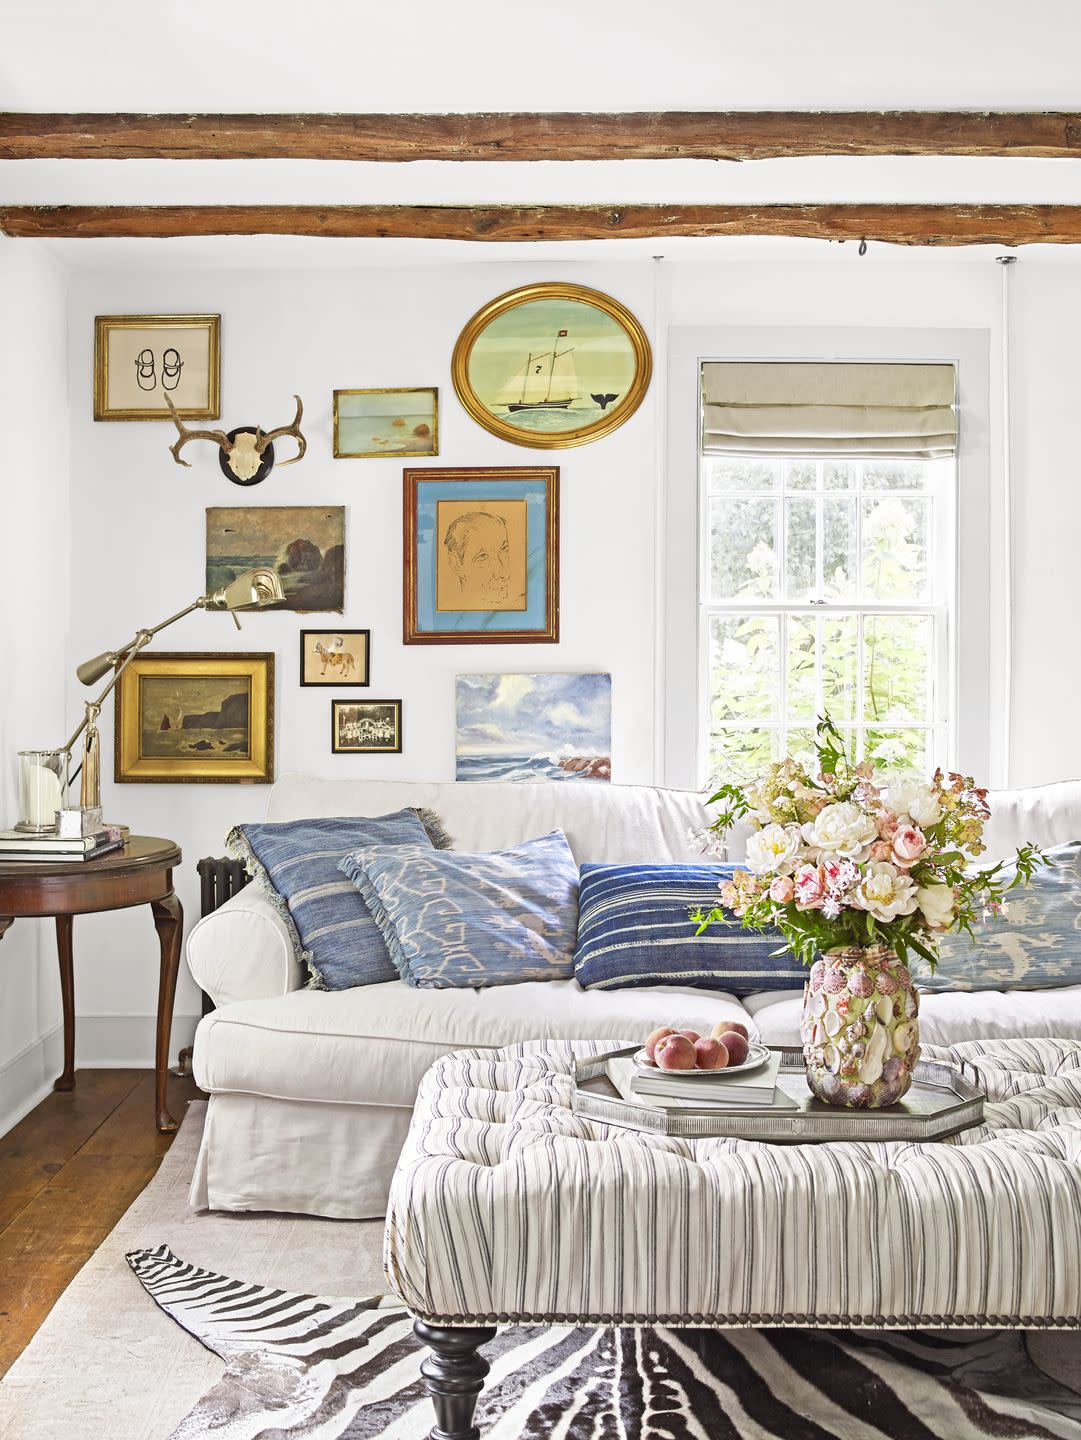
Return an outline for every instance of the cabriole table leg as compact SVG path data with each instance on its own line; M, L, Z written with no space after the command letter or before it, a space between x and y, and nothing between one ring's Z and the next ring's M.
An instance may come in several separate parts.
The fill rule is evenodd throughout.
M153 916L160 943L160 966L156 1037L155 1094L158 1131L164 1133L176 1132L178 1125L167 1110L167 1088L169 1049L183 926L183 911L180 900L174 893L152 903Z
M73 959L73 916L69 914L59 914L55 918L63 1016L63 1071L54 1083L54 1091L72 1091L75 1085L74 1052L75 1028L74 978Z
M435 1410L437 1423L430 1433L430 1440L480 1440L480 1433L473 1421L477 1400L490 1367L488 1361L477 1353L480 1346L494 1338L497 1332L493 1327L459 1328L436 1327L416 1319L413 1333L432 1350L420 1366Z

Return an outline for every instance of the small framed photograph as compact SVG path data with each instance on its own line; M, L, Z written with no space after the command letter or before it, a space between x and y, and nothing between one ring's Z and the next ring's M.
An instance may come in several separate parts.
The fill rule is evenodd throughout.
M301 630L300 635L300 686L367 687L370 683L370 630L348 631L344 630Z
M367 754L402 753L402 700L370 700L332 699L331 704L332 740L332 754Z
M116 690L115 780L120 783L270 783L273 779L274 654L266 653L145 652L137 656L124 670Z
M405 469L404 474L405 565L404 570L403 631L405 644L556 643L559 635L559 469L554 466Z
M335 458L421 457L438 455L438 389L417 387L400 389L351 389L334 391L334 420L333 451Z
M127 316L99 316L95 318L94 420L172 420L166 397L170 399L183 419L214 419L220 416L220 315L131 315Z

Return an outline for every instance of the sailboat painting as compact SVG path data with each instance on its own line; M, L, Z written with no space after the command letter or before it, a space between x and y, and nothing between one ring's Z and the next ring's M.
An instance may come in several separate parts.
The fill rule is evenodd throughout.
M632 314L611 297L573 284L533 285L500 297L475 315L458 340L453 363L454 384L466 408L487 429L517 443L541 448L581 444L617 427L637 408L648 384L651 360L648 341Z

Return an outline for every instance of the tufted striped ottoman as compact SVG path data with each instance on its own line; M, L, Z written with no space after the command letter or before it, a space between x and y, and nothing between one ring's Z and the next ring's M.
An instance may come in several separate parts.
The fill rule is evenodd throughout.
M540 1042L490 1051L459 1051L435 1063L422 1082L407 1142L392 1184L385 1243L387 1279L416 1317L416 1331L433 1351L421 1366L436 1407L440 1440L476 1436L471 1419L488 1366L477 1351L499 1324L540 1325L556 1322L654 1323L678 1326L1028 1327L1081 1325L1081 1041L977 1041L926 1053L942 1059L963 1058L978 1069L989 1099L984 1125L941 1143L851 1143L775 1146L734 1139L687 1140L638 1134L589 1120L573 1112L575 1058L598 1047Z

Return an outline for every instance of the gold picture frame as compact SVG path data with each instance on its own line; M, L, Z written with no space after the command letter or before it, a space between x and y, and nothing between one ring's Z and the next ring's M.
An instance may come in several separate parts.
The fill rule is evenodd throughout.
M488 303L471 318L459 336L452 357L452 381L461 403L476 422L505 441L533 448L566 448L588 443L613 432L636 412L650 384L653 356L647 335L634 315L615 298L584 286L563 282L541 282L509 291Z
M274 657L273 653L146 652L137 656L123 672L117 685L114 742L114 778L117 783L271 783L274 778Z
M415 387L336 389L333 393L333 458L421 458L439 455L438 387ZM394 407L373 400L371 408L373 416L343 414L350 406L350 397L430 397L430 405L423 405L409 414L392 414ZM365 428L373 432L369 441L374 448L348 448L347 429L352 423L355 428ZM374 411L383 409L388 423L376 427L392 431L402 429L404 445L394 445L395 434L374 436L374 426L363 423L374 418ZM417 406L419 402L403 398L399 410L406 411L410 405ZM358 411L363 407L353 402Z
M220 415L220 315L113 315L95 317L93 410L95 421L172 420L165 398L168 393L182 419L217 419Z

